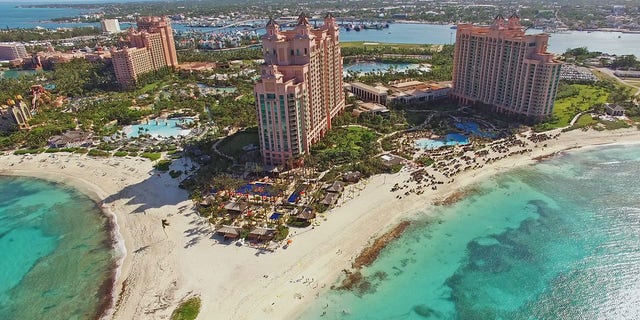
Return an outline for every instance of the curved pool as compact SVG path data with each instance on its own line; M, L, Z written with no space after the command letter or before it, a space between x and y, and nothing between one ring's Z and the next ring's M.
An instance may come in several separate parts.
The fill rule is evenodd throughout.
M446 134L442 139L431 139L427 138L417 139L415 142L416 147L426 150L434 150L444 146L461 145L466 145L470 143L469 139L467 136L457 133Z

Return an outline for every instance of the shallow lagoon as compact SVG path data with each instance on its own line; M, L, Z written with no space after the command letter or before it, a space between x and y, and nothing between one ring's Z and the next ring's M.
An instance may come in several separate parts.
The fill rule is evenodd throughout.
M60 184L29 178L0 176L0 251L3 257L0 262L0 319L92 319L103 310L102 304L109 301L115 259L107 219L92 200L75 190Z

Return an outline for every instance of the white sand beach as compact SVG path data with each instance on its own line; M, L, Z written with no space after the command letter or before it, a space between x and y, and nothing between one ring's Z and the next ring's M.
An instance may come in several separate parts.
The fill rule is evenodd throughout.
M395 183L401 183L411 177L408 169L392 175L379 175L348 187L343 196L353 195L353 199L340 199L340 206L328 212L325 219L319 219L320 225L313 228L291 230L292 244L286 249L280 248L273 252L262 252L250 247L219 243L212 238L213 230L206 221L197 217L186 192L177 187L179 179L173 179L166 173L154 175L151 162L143 159L121 158L94 158L84 155L68 154L8 155L0 156L0 174L38 177L71 185L100 202L105 212L114 214L124 245L118 252L124 259L115 286L115 306L105 318L124 319L167 319L179 302L193 295L202 296L202 307L199 319L293 319L300 315L316 297L335 283L343 269L349 269L354 258L377 237L403 220L419 214L429 214L422 209L436 201L440 201L474 183L498 173L523 165L534 163L535 159L573 148L614 143L640 143L640 131L632 128L613 131L574 130L542 143L531 152L515 155L486 165L482 168L457 175L454 183L444 184L435 191L429 190L421 195L411 194L400 199L390 190ZM167 219L171 225L163 233L160 219ZM176 163L180 170L182 163Z

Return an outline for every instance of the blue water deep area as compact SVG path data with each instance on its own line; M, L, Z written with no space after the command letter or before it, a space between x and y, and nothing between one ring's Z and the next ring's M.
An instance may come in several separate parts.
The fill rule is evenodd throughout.
M471 195L452 205L434 207L428 203L403 235L384 249L372 265L362 270L363 280L352 290L332 290L317 299L299 319L636 319L640 312L640 199L635 195L640 194L640 145L620 145L574 151L557 158L497 175L476 185Z

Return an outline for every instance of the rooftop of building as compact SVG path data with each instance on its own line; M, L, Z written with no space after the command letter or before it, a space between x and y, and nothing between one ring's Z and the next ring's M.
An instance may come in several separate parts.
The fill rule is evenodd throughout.
M413 80L408 80L404 81L398 81L390 83L391 90L395 92L400 92L417 91L415 90L424 91L430 91L442 89L446 88L450 88L452 85L451 81L433 82L425 82Z
M0 46L8 46L23 45L22 43L13 41L11 42L0 42Z
M353 82L349 84L353 87L356 87L379 94L385 94L388 92L388 88L379 84L375 86L368 85L360 82Z

